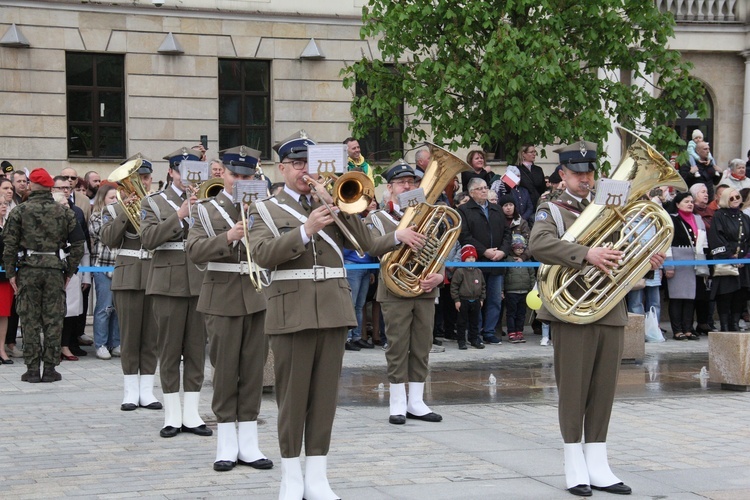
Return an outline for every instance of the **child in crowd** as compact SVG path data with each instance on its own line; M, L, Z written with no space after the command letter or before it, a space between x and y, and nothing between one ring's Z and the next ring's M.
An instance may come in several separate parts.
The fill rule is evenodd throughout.
M532 267L509 267L506 272L504 284L505 288L504 296L506 307L506 315L508 330L508 336L511 343L524 343L523 331L526 317L526 296L532 289L535 283L536 269ZM506 262L525 262L526 258L527 240L522 234L514 234L512 238L512 254L505 259Z
M698 143L703 142L704 139L701 130L695 129L692 134L692 140L688 142L687 150L689 163L691 167L696 166L696 162L700 159L699 155L697 154L695 150ZM713 162L713 156L709 151L709 160Z
M457 325L458 346L460 350L467 350L466 334L468 326L468 342L477 349L483 349L484 345L479 334L479 323L482 305L486 297L486 287L481 270L475 267L457 267L454 272L451 281L450 289L451 297L458 312ZM461 247L461 262L475 262L477 258L477 251L473 245L468 244Z

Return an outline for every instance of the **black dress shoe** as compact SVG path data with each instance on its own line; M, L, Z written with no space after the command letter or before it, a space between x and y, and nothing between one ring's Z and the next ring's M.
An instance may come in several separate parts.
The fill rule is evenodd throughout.
M205 424L203 424L196 427L187 427L184 425L182 425L181 430L184 434L186 432L191 433L201 436L212 436L213 432L212 430L208 428Z
M6 359L2 359L0 360L2 364L14 364L14 361L12 359L8 358Z
M235 466L235 462L226 460L221 460L223 461L218 461L214 462L213 467L214 471L224 472L232 470Z
M181 429L171 426L166 426L160 430L160 436L164 438L170 438L174 437L179 433Z
M237 464L251 467L257 469L264 470L273 468L273 464L272 460L266 458L262 458L251 462L247 462L240 459L237 460Z
M590 486L586 484L579 484L579 485L569 488L568 487L568 491L572 494L578 496L592 496L592 490Z
M358 345L350 340L347 340L345 344L345 350L354 351L360 351L361 349Z
M628 486L621 482L605 487L601 487L592 485L591 487L596 490L603 491L615 494L628 495L632 493L632 489Z
M163 407L162 402L161 404L158 400L147 405L139 405L140 407L152 410L161 410Z
M41 378L41 382L47 383L51 383L53 382L62 380L62 375L56 371L53 365L49 367L45 367Z
M86 356L87 356L88 352L84 350L79 347L78 348L70 347L70 350L72 354L79 357Z
M41 383L41 378L40 373L38 368L36 369L29 369L21 376L21 380L26 382L33 383Z
M428 422L442 422L442 416L433 412L428 413L424 415L420 416L415 415L407 411L406 416L407 418L420 420Z
M137 405L133 403L124 403L122 404L121 405L121 411L133 411L137 409Z
M407 418L403 415L390 415L389 418L389 422L390 424L401 425L405 424Z
M373 349L374 345L369 343L363 339L359 339L351 343L353 343L353 344L361 349Z

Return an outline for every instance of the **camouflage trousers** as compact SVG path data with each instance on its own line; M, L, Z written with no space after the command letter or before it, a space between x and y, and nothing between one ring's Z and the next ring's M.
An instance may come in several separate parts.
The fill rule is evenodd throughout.
M64 287L64 275L60 270L43 268L21 267L18 272L17 279L18 290L17 309L23 329L24 353L24 361L27 366L33 369L39 367L42 360L45 365L57 366L60 362L61 338L63 322L66 312L66 303Z

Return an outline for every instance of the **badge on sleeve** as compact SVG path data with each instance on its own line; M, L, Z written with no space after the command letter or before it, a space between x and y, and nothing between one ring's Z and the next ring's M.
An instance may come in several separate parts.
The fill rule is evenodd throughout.
M540 211L536 214L535 221L541 221L546 220L548 216L547 212L544 211Z
M187 222L188 226L188 228L192 228L193 227L195 223L195 219L192 217L188 217L184 219Z
M248 230L249 229L253 226L254 222L254 216L250 215L246 218L247 226Z
M108 214L104 214L102 217L102 220L104 223L108 223L111 219L111 218Z
M146 218L147 213L145 209L144 209L142 210L141 211L141 220L145 220Z

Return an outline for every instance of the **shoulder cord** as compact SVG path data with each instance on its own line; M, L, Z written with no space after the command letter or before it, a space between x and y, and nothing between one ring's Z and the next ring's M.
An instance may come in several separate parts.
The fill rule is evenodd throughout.
M307 221L307 217L300 214L289 206L281 204L274 198L271 198L270 201L276 204L280 208L284 210L294 217L303 224ZM335 250L339 257L343 266L344 262L343 255L339 247L331 238L331 237L322 230L317 233L327 243ZM267 225L269 223L266 221Z

